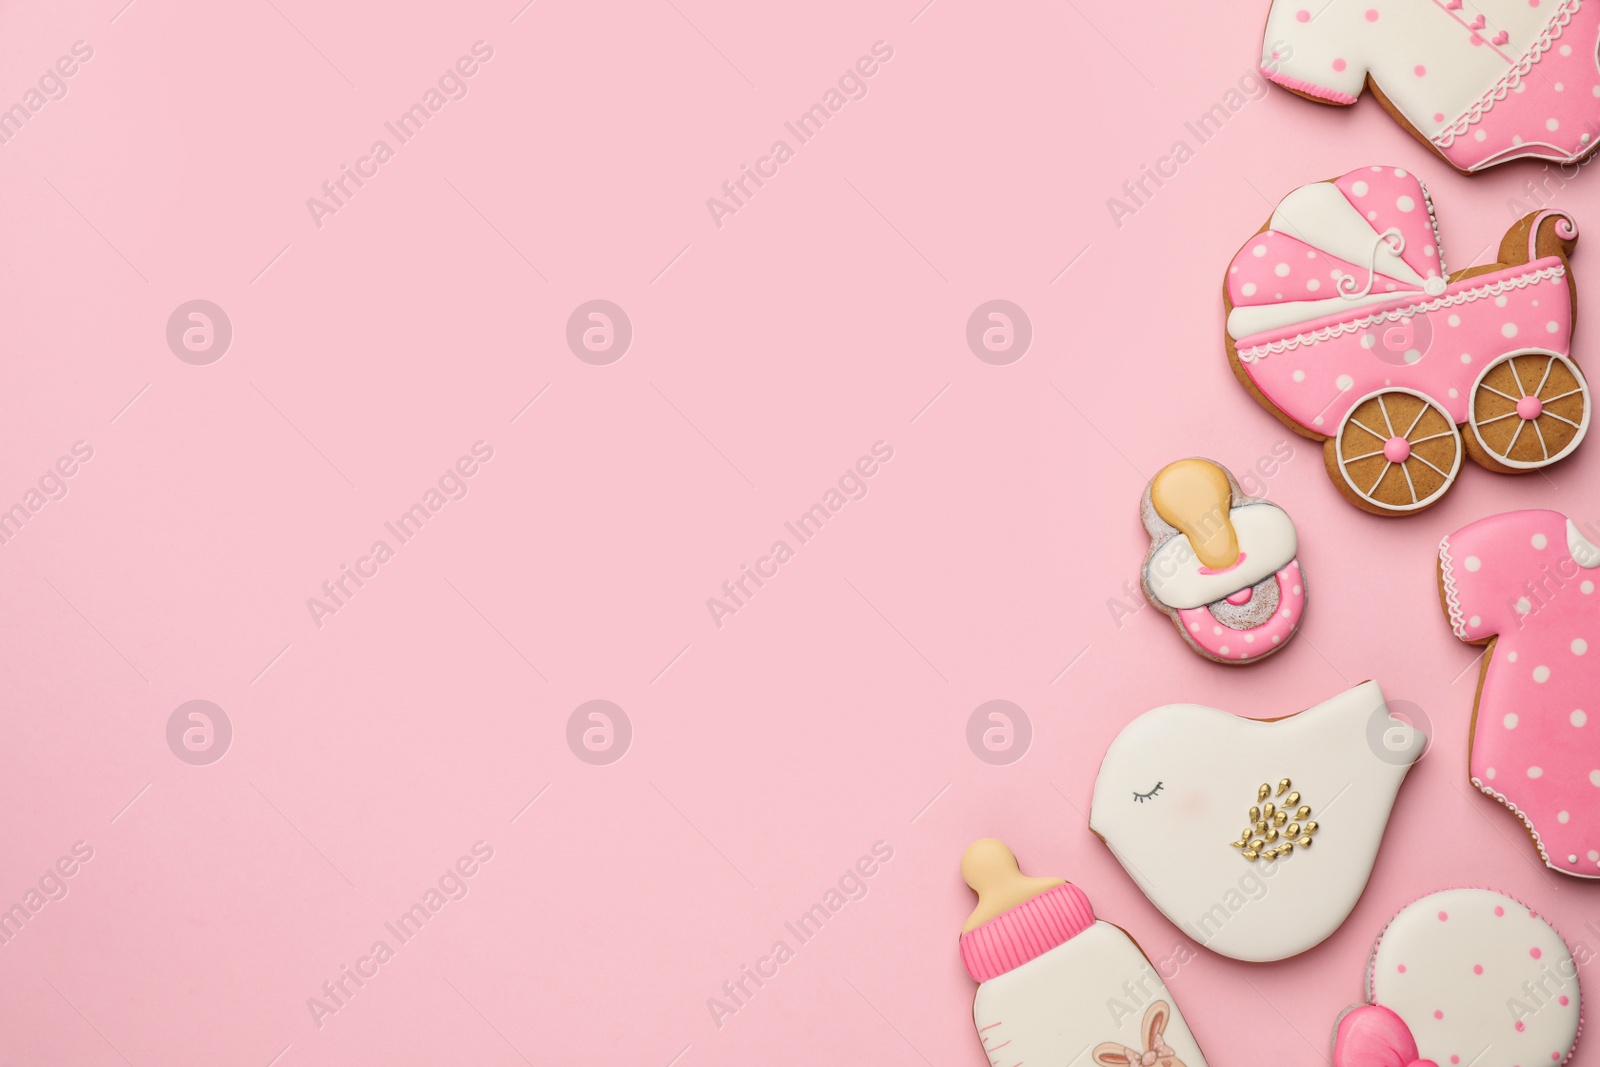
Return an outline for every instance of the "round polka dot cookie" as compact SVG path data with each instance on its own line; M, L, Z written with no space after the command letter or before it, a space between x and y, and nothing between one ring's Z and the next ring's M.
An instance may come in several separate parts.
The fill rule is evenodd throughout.
M1369 960L1366 1004L1347 1009L1335 1025L1333 1067L1556 1067L1570 1059L1580 1031L1581 1011L1577 963L1561 937L1536 913L1509 896L1487 889L1451 889L1426 896L1403 909L1380 935Z
M1500 243L1497 262L1450 273L1445 266L1431 200L1422 182L1402 168L1368 167L1293 190L1232 260L1225 279L1226 346L1235 375L1254 397L1294 431L1324 443L1325 468L1337 489L1356 506L1382 516L1413 514L1436 503L1454 483L1465 456L1491 471L1519 474L1546 467L1572 454L1586 434L1591 412L1586 380L1570 354L1575 289L1568 259L1578 239L1575 222L1562 211L1536 211L1514 224Z
M1352 105L1370 83L1383 107L1455 168L1468 174L1510 160L1532 158L1572 164L1600 147L1600 75L1595 60L1600 33L1600 7L1582 0L1424 0L1358 0L1336 4L1310 0L1274 0L1263 37L1261 70L1267 78L1293 93L1325 104Z
M1297 528L1284 510L1272 503L1245 495L1229 471L1208 459L1189 458L1166 465L1148 484L1141 503L1141 519L1152 541L1141 571L1141 584L1146 600L1169 617L1192 650L1214 661L1234 665L1256 662L1281 648L1297 633L1306 602L1305 578L1298 560Z
M1522 820L1547 866L1576 877L1600 879L1600 705L1600 594L1600 550L1574 522L1554 510L1525 510L1490 516L1445 537L1440 545L1438 570L1441 602L1456 637L1471 644L1487 645L1474 711L1469 764L1472 783L1501 802Z

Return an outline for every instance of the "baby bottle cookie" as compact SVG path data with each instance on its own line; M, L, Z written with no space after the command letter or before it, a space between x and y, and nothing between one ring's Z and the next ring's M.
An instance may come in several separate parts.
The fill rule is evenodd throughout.
M1345 1010L1337 1022L1333 1040L1333 1067L1531 1067L1536 1064L1558 1066L1570 1059L1580 1030L1581 1008L1577 964L1563 939L1537 914L1509 896L1488 889L1452 889L1428 895L1403 909L1380 935L1369 958L1365 1004Z
M1141 570L1141 585L1146 599L1169 617L1192 650L1214 661L1229 664L1252 664L1282 647L1297 631L1306 603L1306 584L1298 559L1297 530L1287 514L1275 504L1245 496L1230 472L1210 460L1192 457L1165 466L1147 485L1141 504L1141 519L1152 543Z
M1173 997L1136 943L1118 926L1096 919L1084 892L1063 880L1023 876L1010 849L995 839L973 842L961 859L961 874L980 899L959 936L960 955L978 986L973 1012L977 1033L991 1064L1094 1065L1101 1067L1206 1067L1206 1062Z
M1109 746L1095 782L1090 824L1150 900L1191 939L1222 955L1257 963L1283 959L1313 948L1342 925L1366 887L1401 783L1426 746L1425 735L1390 713L1378 684L1368 681L1305 711L1274 720L1254 720L1198 704L1168 705L1143 714L1128 725Z
M1472 783L1521 818L1546 865L1579 878L1600 878L1600 595L1600 548L1589 541L1572 521L1555 510L1525 510L1490 516L1445 537L1439 545L1440 599L1455 635L1464 642L1486 646L1474 708L1469 763Z

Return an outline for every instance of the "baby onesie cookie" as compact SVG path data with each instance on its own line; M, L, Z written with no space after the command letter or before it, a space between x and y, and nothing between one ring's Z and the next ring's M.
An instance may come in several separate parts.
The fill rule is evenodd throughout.
M1275 504L1245 495L1229 471L1208 459L1190 458L1167 465L1152 478L1141 500L1141 519L1152 543L1141 570L1141 584L1146 600L1169 617L1192 649L1217 663L1252 664L1284 646L1297 631L1305 607L1306 586L1297 557L1297 531L1289 516Z
M1094 1065L1101 1067L1205 1067L1206 1061L1168 989L1138 945L1118 926L1096 919L1085 894L1062 880L1022 876L1011 850L995 839L982 839L969 846L960 862L963 877L980 899L959 936L962 959L978 986L972 1011L978 1035L991 1064Z
M1439 551L1440 600L1456 637L1471 644L1486 645L1475 702L1469 758L1470 780L1521 818L1547 866L1583 878L1600 878L1600 594L1600 551L1570 519L1555 511L1526 509L1480 520L1442 539Z
M1273 720L1246 719L1215 708L1189 704L1161 706L1136 718L1111 742L1095 782L1090 824L1150 900L1191 939L1222 955L1253 962L1281 960L1312 948L1337 930L1356 904L1368 880L1400 785L1428 741L1421 732L1390 714L1378 684L1369 680L1305 711Z
M1600 35L1600 6L1581 0L1369 0L1358 3L1316 3L1309 0L1273 0L1262 44L1262 72L1268 79L1308 99L1334 105L1352 105L1367 86L1391 115L1455 168L1467 174L1513 159L1540 159L1571 164L1595 150L1600 123L1600 77L1595 55Z
M1379 936L1368 961L1366 1003L1346 1010L1336 1024L1333 1041L1333 1067L1527 1067L1562 1064L1571 1057L1580 1030L1581 1008L1577 964L1563 939L1537 914L1513 898L1488 889L1451 889L1429 895L1404 908Z
M1586 381L1570 354L1575 288L1567 259L1577 242L1576 223L1563 212L1541 211L1524 216L1503 236L1495 263L1447 272L1430 199L1421 181L1401 168L1369 167L1299 188L1284 197L1265 226L1234 256L1225 279L1226 347L1235 375L1258 401L1294 431L1324 443L1325 468L1337 489L1355 505L1378 515L1410 515L1436 503L1456 480L1464 454L1491 471L1520 474L1545 467L1571 455L1585 436L1591 413Z

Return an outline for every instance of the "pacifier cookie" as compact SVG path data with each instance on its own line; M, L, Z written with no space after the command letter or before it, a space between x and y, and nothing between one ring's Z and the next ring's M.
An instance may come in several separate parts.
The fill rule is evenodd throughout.
M1593 152L1600 127L1600 74L1595 65L1600 32L1600 7L1577 0L1371 0L1361 3L1321 4L1303 0L1274 0L1267 19L1260 66L1265 77L1296 94L1324 104L1353 105L1367 86L1391 115L1455 168L1467 174L1514 159L1537 159L1573 164Z
M1469 763L1471 781L1521 818L1546 865L1567 875L1600 879L1600 593L1600 550L1564 514L1546 510L1524 510L1484 518L1442 539L1439 551L1439 581L1442 606L1458 639L1486 646L1474 708Z
M1497 262L1450 273L1445 266L1431 199L1420 181L1402 168L1366 167L1294 190L1281 200L1270 219L1234 256L1225 279L1226 347L1235 375L1254 397L1294 431L1323 443L1325 467L1336 488L1357 507L1382 516L1411 515L1438 502L1457 478L1464 456L1495 473L1524 473L1549 466L1573 453L1586 435L1591 405L1583 373L1570 355L1575 290L1568 260L1578 237L1573 218L1559 211L1532 212L1511 226L1500 243Z
M1060 879L1025 877L1009 847L994 839L982 839L969 846L960 862L963 877L980 898L961 933L959 945L964 964L978 985L972 1017L990 1064L1095 1065L1099 1067L1205 1067L1205 1060L1171 993L1139 946L1118 926L1096 919L1085 893Z
M1581 1008L1577 964L1564 940L1537 914L1509 896L1488 889L1452 889L1428 895L1403 909L1380 935L1369 958L1365 1004L1348 1009L1337 1021L1333 1042L1333 1067L1529 1067L1564 1063L1571 1057L1580 1030Z
M1231 664L1252 663L1280 649L1297 631L1306 604L1306 586L1298 559L1297 530L1285 511L1273 503L1245 496L1230 472L1208 459L1192 458L1171 463L1156 474L1143 493L1140 516L1152 543L1141 570L1141 584L1146 600L1169 617L1192 650L1214 661Z
M1401 783L1426 746L1426 736L1390 713L1378 683L1367 681L1303 712L1272 720L1246 719L1215 708L1189 704L1161 706L1134 719L1110 744L1095 782L1090 824L1151 902L1192 940L1222 955L1255 963L1283 959L1313 948L1340 927L1365 889Z

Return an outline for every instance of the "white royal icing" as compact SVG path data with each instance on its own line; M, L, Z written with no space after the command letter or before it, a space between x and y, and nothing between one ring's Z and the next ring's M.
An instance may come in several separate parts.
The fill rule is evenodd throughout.
M1197 608L1213 603L1263 580L1284 567L1297 556L1297 533L1291 518L1277 505L1261 502L1231 508L1229 516L1245 561L1230 569L1209 574L1195 554L1187 537L1180 534L1170 539L1153 553L1146 565L1146 576L1151 592L1164 604L1177 609Z
M1567 535L1569 552L1578 565L1590 569L1600 566L1600 546L1596 546L1581 533L1575 523L1567 519Z
M1146 1051L1142 1027L1152 1005L1164 1001L1170 1014L1161 1042L1175 1054L1154 1059L1151 1067L1206 1067L1206 1061L1166 986L1138 946L1115 925L1097 920L1089 929L1026 963L979 985L974 1004L974 1021L990 1061L1008 1067L1013 1064L1074 1064L1086 1067L1102 1062L1093 1055L1100 1043L1115 1043L1141 1053Z
M1463 888L1434 893L1405 907L1381 934L1371 957L1368 975L1368 1000L1398 1014L1416 1040L1421 1057L1444 1067L1455 1064L1477 1067L1531 1067L1563 1063L1577 1039L1581 1014L1577 964L1560 935L1517 900L1492 890Z
M1159 707L1132 721L1109 746L1095 784L1090 823L1152 902L1190 938L1223 955L1250 961L1276 961L1306 951L1334 933L1354 907L1370 875L1398 789L1427 742L1424 734L1390 715L1378 684L1368 681L1296 715L1274 721L1246 719L1214 708L1190 704ZM1310 846L1273 861L1249 861L1233 844L1239 837L1261 784L1276 785L1288 777L1320 826Z

